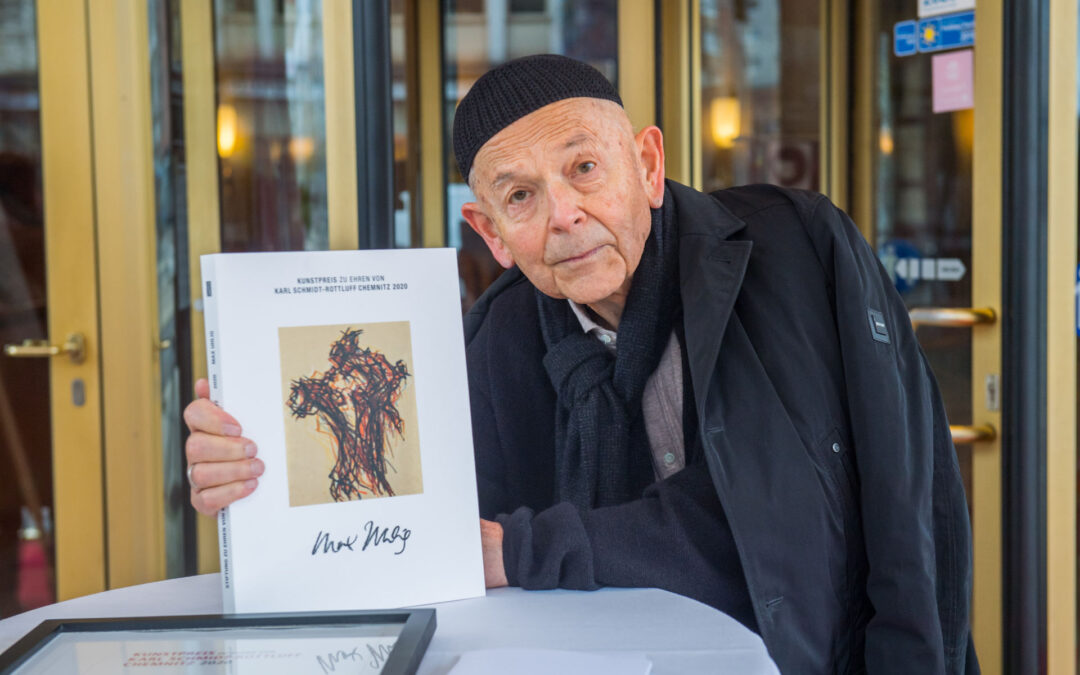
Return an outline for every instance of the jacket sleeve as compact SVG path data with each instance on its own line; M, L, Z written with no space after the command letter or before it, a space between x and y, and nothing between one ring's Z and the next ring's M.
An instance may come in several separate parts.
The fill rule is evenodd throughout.
M528 589L565 588L587 590L603 586L662 588L717 607L752 628L754 620L737 555L723 544L731 541L722 508L704 462L693 464L646 489L640 499L619 505L582 511L565 502L536 513L525 506L497 518L504 528L504 563L509 583Z
M964 651L968 644L967 607L970 584L970 533L959 473L937 386L912 329L905 306L876 257L848 217L825 198L818 199L805 223L832 289L847 393L868 564L867 593L875 612L866 629L865 657L868 673L957 673L956 650Z

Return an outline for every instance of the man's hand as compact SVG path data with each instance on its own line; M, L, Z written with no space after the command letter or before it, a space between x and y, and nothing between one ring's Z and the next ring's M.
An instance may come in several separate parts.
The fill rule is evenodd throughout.
M502 544L503 538L503 529L499 523L482 519L480 521L485 583L487 588L507 587L508 583L505 573Z
M191 504L202 514L213 516L217 511L250 494L257 485L257 479L264 471L264 463L255 457L256 447L252 441L241 437L242 430L237 421L209 400L209 385L206 379L199 379L195 385L196 400L189 404L184 412L184 419L191 433L185 447L191 490Z

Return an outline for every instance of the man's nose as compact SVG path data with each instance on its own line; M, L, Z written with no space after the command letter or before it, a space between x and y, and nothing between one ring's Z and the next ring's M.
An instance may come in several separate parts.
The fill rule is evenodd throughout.
M550 205L550 219L549 226L555 231L569 231L583 224L587 218L582 206L580 193L562 181L553 181L548 184L548 197Z

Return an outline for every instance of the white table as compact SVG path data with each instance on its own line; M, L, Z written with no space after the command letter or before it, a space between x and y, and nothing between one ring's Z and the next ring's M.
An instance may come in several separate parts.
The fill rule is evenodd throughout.
M424 675L446 674L464 651L497 648L557 649L601 653L644 654L653 662L653 675L707 673L712 674L779 675L760 638L727 615L693 600L657 589L603 589L595 592L555 591L523 591L514 587L489 591L486 597L432 605L436 610L437 629L418 672ZM46 619L168 615L217 614L223 610L219 575L211 574L163 581L104 592L40 608L0 621L0 652Z

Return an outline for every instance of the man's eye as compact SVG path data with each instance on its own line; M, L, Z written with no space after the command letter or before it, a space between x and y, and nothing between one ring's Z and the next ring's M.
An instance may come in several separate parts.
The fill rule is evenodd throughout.
M517 203L525 200L528 196L528 192L524 190L518 190L511 193L510 198L510 203Z
M596 166L595 162L589 161L581 163L577 166L578 173L583 174L587 173L593 170Z

